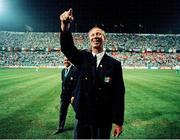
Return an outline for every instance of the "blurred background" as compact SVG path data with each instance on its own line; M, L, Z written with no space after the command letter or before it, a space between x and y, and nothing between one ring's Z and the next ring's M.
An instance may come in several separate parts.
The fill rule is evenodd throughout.
M97 25L105 29L106 32L134 33L180 33L180 0L117 0L112 0L108 1L100 0L0 0L0 31L24 31L28 30L36 32L55 32L59 31L59 16L64 10L68 10L71 6L72 9L73 7L75 20L73 23L73 32L87 32L91 26Z
M56 128L58 123L59 110L60 104L59 98L61 90L61 72L63 65L63 61L64 55L61 51L59 39L60 24L59 19L59 15L65 10L73 7L75 20L72 24L72 32L75 46L79 49L89 49L89 41L87 33L91 27L96 26L103 28L106 32L106 42L103 47L107 54L121 62L126 89L126 104L124 130L119 138L126 139L180 139L180 106L179 102L180 96L180 90L179 86L180 80L180 0L79 0L0 0L0 139L73 139L74 114L73 107L68 111L67 122L65 128L65 132L59 135L52 135Z

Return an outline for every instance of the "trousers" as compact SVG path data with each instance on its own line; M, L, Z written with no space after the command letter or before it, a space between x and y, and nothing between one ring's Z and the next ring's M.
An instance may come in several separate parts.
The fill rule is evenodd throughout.
M112 123L98 124L88 124L86 121L76 120L76 125L74 129L74 139L110 139L110 135L112 127Z

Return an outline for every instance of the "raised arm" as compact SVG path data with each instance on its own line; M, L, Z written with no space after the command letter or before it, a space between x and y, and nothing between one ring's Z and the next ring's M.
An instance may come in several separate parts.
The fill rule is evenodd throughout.
M74 45L74 44L71 32L70 31L71 23L74 19L73 14L73 12L71 8L67 11L63 12L60 16L60 20L61 26L60 24L61 29L60 36L60 40L61 50L65 55L74 65L78 67L81 64L82 60L82 55L81 51L77 49Z
M74 19L73 15L73 11L71 7L69 10L64 12L60 15L61 27L61 31L64 32L68 32L70 29L71 24L70 26L71 23Z

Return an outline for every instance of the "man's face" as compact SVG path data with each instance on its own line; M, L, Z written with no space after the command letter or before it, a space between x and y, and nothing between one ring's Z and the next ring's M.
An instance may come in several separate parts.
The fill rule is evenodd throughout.
M71 63L65 56L64 61L65 62L63 62L65 67L69 67L71 64Z
M93 48L91 49L95 48L99 50L101 50L105 41L105 35L103 31L101 29L97 28L94 28L89 32L90 46Z

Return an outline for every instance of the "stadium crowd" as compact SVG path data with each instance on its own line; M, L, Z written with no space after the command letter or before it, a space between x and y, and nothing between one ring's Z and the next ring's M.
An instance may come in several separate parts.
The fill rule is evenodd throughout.
M118 60L121 61L123 66L149 67L158 67L165 66L172 67L180 64L180 35L164 34L132 34L110 33L106 33L106 41L105 48L109 55L111 55ZM49 33L29 32L18 32L0 31L0 66L62 66L63 58L64 56L61 52L59 44L59 33L55 33L47 32ZM73 33L75 45L81 49L89 49L86 47L90 45L88 45L87 34L83 33Z

